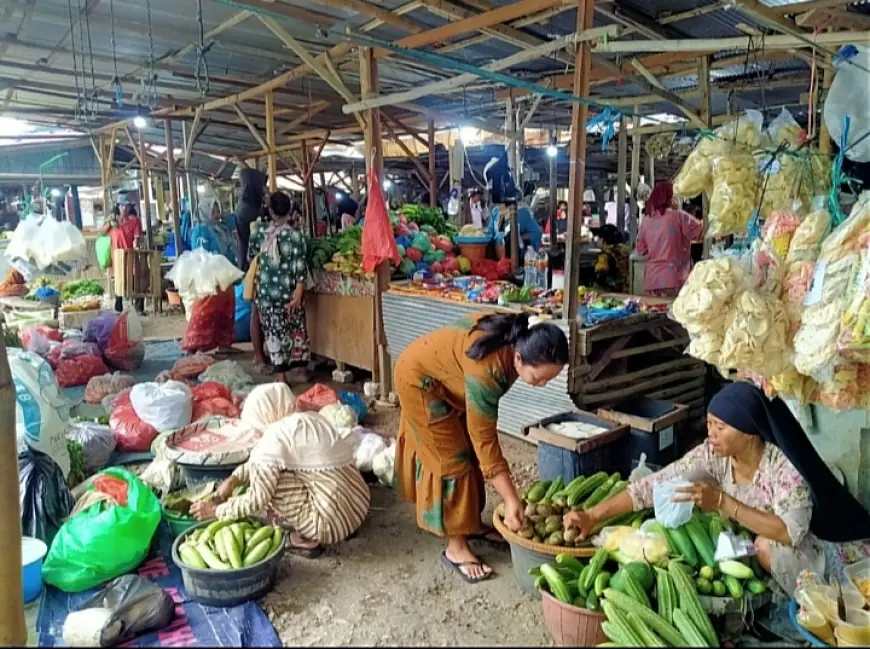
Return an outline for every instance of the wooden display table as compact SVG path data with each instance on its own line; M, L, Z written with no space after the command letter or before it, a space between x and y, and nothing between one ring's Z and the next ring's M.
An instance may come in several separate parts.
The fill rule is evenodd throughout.
M114 296L132 299L141 298L152 299L154 311L160 311L163 297L162 282L162 250L113 250L112 257L112 265L114 280Z

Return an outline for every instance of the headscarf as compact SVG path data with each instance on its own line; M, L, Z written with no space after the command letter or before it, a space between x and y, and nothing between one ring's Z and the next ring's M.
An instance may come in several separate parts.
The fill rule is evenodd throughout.
M191 240L191 247L195 248L201 246L210 252L224 256L233 264L238 264L239 247L236 233L227 223L222 211L221 204L217 194L210 190L206 190L200 198L195 213L192 217ZM212 219L212 210L216 204L220 217L216 220Z
M256 464L291 471L319 471L354 466L353 448L340 435L325 418L316 413L294 413L268 426L250 454L250 460Z
M656 184L647 201L645 207L646 213L649 215L661 214L670 208L674 194L673 185L668 182L661 182Z
M260 253L267 256L274 267L280 263L280 251L278 243L279 234L292 229L292 217L288 215L270 223L265 233Z
M796 419L780 398L768 399L760 389L750 383L736 382L728 385L715 395L707 411L744 434L759 436L767 443L777 445L806 482L812 495L813 509L810 528L817 538L838 543L870 538L870 514L837 479L819 455Z
M295 406L295 396L289 387L284 383L276 382L257 386L250 393L246 399L241 414L242 421L251 426L263 431L268 426L293 413Z

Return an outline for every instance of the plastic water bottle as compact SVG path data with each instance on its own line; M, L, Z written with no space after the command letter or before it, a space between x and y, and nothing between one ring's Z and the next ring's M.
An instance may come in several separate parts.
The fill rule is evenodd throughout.
M536 287L543 290L548 290L548 285L549 257L547 251L542 250L537 254L536 265Z
M537 274L536 270L537 254L531 246L527 246L524 257L524 286L535 288L537 285Z

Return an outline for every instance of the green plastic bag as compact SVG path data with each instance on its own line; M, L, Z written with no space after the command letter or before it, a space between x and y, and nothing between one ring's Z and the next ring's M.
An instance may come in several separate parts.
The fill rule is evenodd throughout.
M104 234L97 237L95 241L95 253L98 264L101 268L106 269L112 265L112 250L111 239L109 235Z
M43 566L42 572L44 581L67 593L84 591L135 569L148 555L152 538L162 518L159 501L149 488L131 473L119 468L109 468L98 474L95 480L102 476L110 476L126 482L127 506L97 503L73 516L63 524L53 541ZM97 490L92 483L88 491Z

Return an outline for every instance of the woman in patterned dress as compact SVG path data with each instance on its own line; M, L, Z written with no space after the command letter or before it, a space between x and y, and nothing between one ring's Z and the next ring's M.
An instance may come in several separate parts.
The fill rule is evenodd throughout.
M645 205L646 214L640 225L636 246L637 252L646 257L643 284L645 294L660 297L675 297L688 277L692 266L691 243L703 236L703 224L689 214L679 209L679 205L674 196L672 183L662 182L657 184Z
M493 571L474 554L467 539L500 536L480 520L486 499L484 480L489 480L504 501L506 525L518 530L524 522L523 508L499 444L497 422L499 401L518 377L536 388L545 385L560 373L568 360L568 342L561 329L523 314L477 314L418 338L402 352L395 366L395 382L401 406L401 415L396 455L396 475L403 499L415 503L419 528L448 539L446 549L440 560L471 584L491 577Z
M685 456L662 470L630 485L626 491L585 512L571 512L564 517L565 526L578 528L584 538L598 522L620 514L652 507L654 486L678 477L693 481L693 486L678 490L684 502L692 502L703 511L713 511L736 522L756 534L755 546L760 565L771 573L782 590L790 596L801 570L809 570L823 576L826 569L824 544L865 548L870 535L870 515L836 478L818 454L785 403L778 399L769 400L760 389L750 383L733 383L722 389L712 400L708 409L708 438Z
M271 224L251 235L249 246L249 258L259 255L255 301L263 334L263 347L274 372L278 375L278 381L287 381L287 373L295 369L304 369L309 361L310 353L304 304L304 293L308 272L306 245L305 239L299 230L291 225L293 206L291 199L281 191L270 196Z

